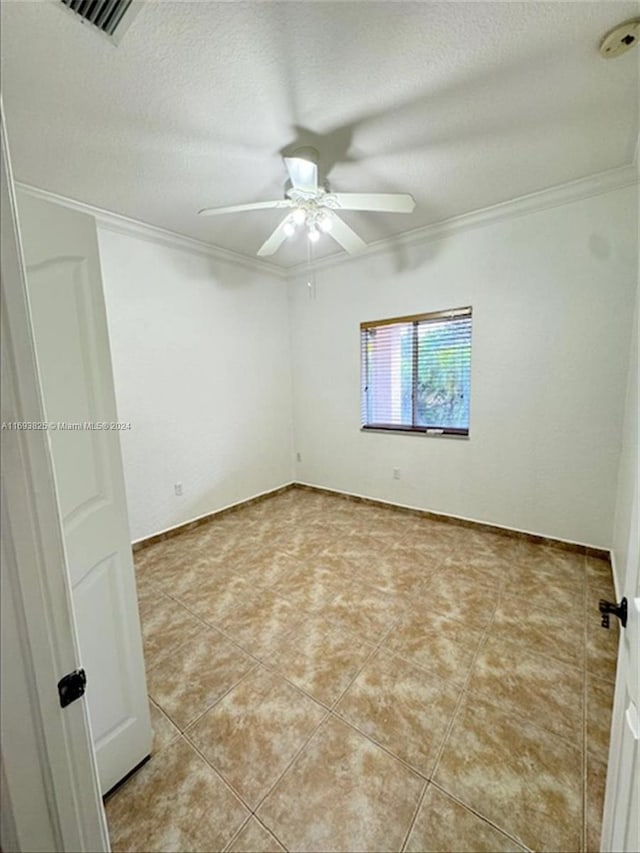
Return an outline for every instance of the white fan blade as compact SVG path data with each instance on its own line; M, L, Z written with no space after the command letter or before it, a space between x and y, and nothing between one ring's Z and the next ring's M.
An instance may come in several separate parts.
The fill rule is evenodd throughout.
M281 200L268 201L214 208L206 208L198 211L198 215L213 215L233 213L252 210L276 208L287 208L293 206L293 202L288 199L279 199Z
M339 209L348 210L383 212L410 213L415 209L415 201L410 194L400 193L330 193L331 197L335 200Z
M287 235L284 230L285 223L289 220L289 216L286 216L280 223L259 249L257 253L258 256L269 256L275 253L287 237Z
M296 189L306 193L317 193L318 189L317 176L317 165L312 161L297 157L285 157L284 161L293 186Z
M329 217L331 221L331 228L326 232L332 237L350 254L354 254L366 248L367 244L339 217L333 211L327 210L324 214Z

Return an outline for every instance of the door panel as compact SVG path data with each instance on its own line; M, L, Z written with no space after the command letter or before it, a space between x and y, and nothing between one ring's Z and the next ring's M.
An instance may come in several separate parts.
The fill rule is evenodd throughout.
M80 637L94 631L104 641L94 649L94 664L102 682L112 686L101 702L93 706L92 728L96 746L110 733L115 721L116 727L131 716L128 702L124 687L131 678L122 679L120 673L122 665L127 666L126 650L116 629L121 622L119 596L116 582L117 572L117 554L110 554L90 569L80 585L75 588L74 600ZM101 606L98 612L91 604L100 600Z
M2 570L0 668L1 677L0 846L5 850L109 851L105 814L99 795L96 762L91 745L87 703L81 700L62 710L54 687L60 677L76 667L79 658L59 512L47 435L20 433L2 442L1 561ZM2 422L40 422L44 417L39 377L37 373L9 151L6 138L4 114L0 102L1 294L1 386Z
M53 357L39 359L43 385L56 393L50 393L47 402L47 416L52 422L98 422L108 407L108 400L100 399L100 387L94 387L92 379L99 371L99 356L89 337L93 324L92 317L100 308L92 297L90 280L85 262L78 258L64 258L28 267L28 283L39 352L48 353ZM50 432L52 451L60 458L73 459L73 465L59 465L56 473L61 509L68 534L77 522L81 525L101 504L106 507L113 498L113 490L109 479L107 438L103 432L83 430L57 430ZM60 318L64 318L64 334L61 334Z
M117 417L96 231L93 217L20 194L19 209L36 346L66 545L82 663L87 673L87 699L102 791L106 792L150 753L151 735L135 587L118 431L95 426L117 422Z
M640 522L638 507L638 483L636 479L631 516L631 526L622 593L628 600L628 619L626 628L621 632L616 678L616 686L613 710L601 849L618 853L634 853L640 849L640 793L639 789L640 767Z

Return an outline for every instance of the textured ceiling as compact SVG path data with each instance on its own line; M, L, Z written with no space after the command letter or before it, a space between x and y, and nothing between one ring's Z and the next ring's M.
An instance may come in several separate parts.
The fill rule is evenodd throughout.
M418 204L413 215L345 214L345 219L369 242L587 175L631 163L638 131L638 50L605 62L596 51L601 37L612 26L639 13L639 3L619 2L310 2L147 2L117 48L52 0L2 2L3 94L16 180L252 256L282 216L277 210L199 219L198 208L282 197L285 175L280 153L297 143L312 144L321 152L321 173L336 191L412 192ZM300 237L287 243L272 259L286 267L306 259L305 239ZM325 236L313 252L322 256L339 250L331 239Z

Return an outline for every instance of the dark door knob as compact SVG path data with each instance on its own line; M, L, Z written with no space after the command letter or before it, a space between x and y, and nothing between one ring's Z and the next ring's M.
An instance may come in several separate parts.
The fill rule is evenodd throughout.
M610 626L610 614L616 616L620 621L623 628L627 625L627 600L624 596L620 603L616 604L602 599L599 602L599 610L601 614L601 625L608 629Z

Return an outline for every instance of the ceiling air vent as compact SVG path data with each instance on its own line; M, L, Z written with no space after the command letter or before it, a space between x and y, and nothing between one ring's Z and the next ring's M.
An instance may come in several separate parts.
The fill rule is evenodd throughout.
M84 21L92 25L115 41L119 40L125 30L131 22L133 16L141 4L132 0L61 0L62 4L75 13Z

